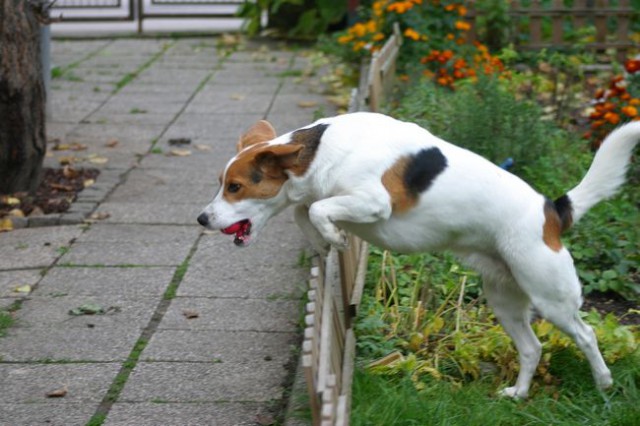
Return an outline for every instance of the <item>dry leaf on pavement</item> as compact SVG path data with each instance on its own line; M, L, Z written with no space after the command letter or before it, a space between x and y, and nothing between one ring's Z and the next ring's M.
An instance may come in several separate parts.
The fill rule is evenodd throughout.
M171 156L184 157L189 156L191 155L191 151L186 149L174 149L169 152L170 157Z
M62 386L64 387L59 388L47 393L46 396L49 398L59 398L64 397L67 395L68 391L67 385Z
M195 310L189 309L185 309L184 311L183 309L183 315L186 317L184 318L190 319L199 318L199 312Z

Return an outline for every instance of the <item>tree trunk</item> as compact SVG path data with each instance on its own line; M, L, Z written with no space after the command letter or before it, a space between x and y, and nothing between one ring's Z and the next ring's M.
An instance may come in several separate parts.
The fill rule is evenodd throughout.
M25 191L32 192L39 185L42 175L42 164L46 149L45 122L45 95L40 54L40 24L30 2L26 0L0 0L0 195Z

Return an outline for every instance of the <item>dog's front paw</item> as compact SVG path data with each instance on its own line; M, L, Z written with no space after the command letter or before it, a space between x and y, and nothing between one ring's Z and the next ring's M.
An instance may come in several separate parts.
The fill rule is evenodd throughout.
M528 395L527 391L518 390L517 386L513 386L504 389L499 392L498 391L498 396L502 397L506 397L518 400L521 399L526 399Z
M334 247L338 250L343 251L348 247L348 238L346 232L333 225L334 224L330 224L321 231L321 234L327 243Z

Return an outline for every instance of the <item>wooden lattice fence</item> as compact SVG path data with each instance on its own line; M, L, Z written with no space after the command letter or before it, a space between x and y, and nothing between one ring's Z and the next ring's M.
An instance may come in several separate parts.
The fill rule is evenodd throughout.
M623 61L634 44L629 38L630 26L634 13L629 0L573 0L572 5L566 5L564 0L553 0L545 2L538 0L521 1L512 0L508 13L511 20L511 41L520 49L566 48L571 46L576 42L565 36L570 33L574 34L589 26L593 26L595 33L591 39L583 45L587 49L598 52L614 49L618 60ZM476 5L482 0L466 0L469 10L468 19L474 24L479 15ZM475 40L477 36L475 30L477 25L473 26L468 38ZM525 33L520 32L523 28Z
M332 248L326 258L322 258L312 269L306 309L302 364L308 390L314 426L348 425L355 354L355 337L352 326L363 291L368 257L368 244L353 235L349 235L349 245L347 250L339 252ZM367 109L377 112L394 76L395 64L401 40L399 29L395 27L394 34L380 51L374 55L358 89L353 90L350 108L351 112Z

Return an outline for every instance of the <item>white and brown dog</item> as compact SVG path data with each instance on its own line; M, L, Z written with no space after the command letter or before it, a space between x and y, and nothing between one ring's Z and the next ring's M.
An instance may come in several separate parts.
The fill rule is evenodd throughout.
M344 229L380 247L400 252L450 250L481 273L486 297L504 328L514 341L519 353L520 369L516 384L502 391L503 395L520 398L526 397L541 354L541 346L530 326L531 308L572 337L589 361L596 384L604 389L612 384L611 375L599 351L594 333L580 318L581 289L571 256L560 240L561 233L577 221L596 203L613 195L624 182L633 149L640 139L640 122L628 124L612 132L598 151L588 172L580 184L555 201L546 198L517 177L475 154L441 140L419 126L374 113L355 113L319 120L308 126L278 137L269 122L260 121L240 138L237 155L229 161L220 179L221 189L198 218L199 224L234 236L238 246L248 245L270 218L294 203L296 221L315 246L322 252L330 244L341 249L346 245Z

